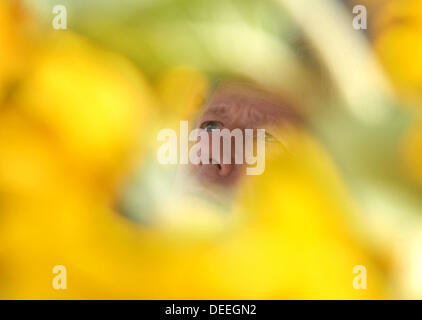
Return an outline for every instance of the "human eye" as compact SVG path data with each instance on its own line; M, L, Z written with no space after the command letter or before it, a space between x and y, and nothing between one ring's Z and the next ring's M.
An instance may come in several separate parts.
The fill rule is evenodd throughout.
M206 130L208 131L217 130L215 129L220 129L224 126L223 125L221 122L217 121L204 121L206 122L202 123L201 128Z

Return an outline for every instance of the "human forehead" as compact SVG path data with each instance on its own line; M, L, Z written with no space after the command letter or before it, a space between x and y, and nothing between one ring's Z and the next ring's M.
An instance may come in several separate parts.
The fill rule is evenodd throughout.
M238 83L230 83L219 86L205 107L204 115L209 116L213 116L226 118L232 121L234 116L238 121L248 122L252 124L263 122L272 121L285 117L290 111L286 108L286 104L281 98L276 96L269 92L264 91L248 84Z
M223 109L229 107L236 106L240 107L244 106L249 107L258 107L277 108L277 103L281 103L281 101L276 99L272 93L264 91L250 84L244 83L222 83L216 90L211 97L208 104L208 108L216 108Z

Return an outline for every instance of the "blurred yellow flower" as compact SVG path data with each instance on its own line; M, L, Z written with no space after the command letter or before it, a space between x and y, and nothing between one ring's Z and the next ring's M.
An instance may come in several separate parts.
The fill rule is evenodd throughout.
M161 99L163 105L165 109L165 114L173 114L177 115L178 119L183 119L187 120L198 111L205 101L208 91L209 86L207 78L200 72L192 68L186 67L175 67L169 69L160 77L157 89L157 93Z
M140 74L129 62L115 54L98 49L91 45L86 40L67 32L65 35L53 36L36 55L33 68L22 86L18 91L13 102L21 112L43 125L57 138L63 151L81 167L88 168L93 172L109 171L117 166L141 135L140 130L147 121L154 107L152 95L145 81Z
M28 42L24 42L24 32L23 23L26 18L22 9L17 2L7 1L0 2L0 108L1 108L3 100L19 79L23 70L28 57L27 52L29 48Z
M374 12L372 12L372 18L370 32L374 38L374 44L375 50L385 68L400 91L405 96L419 101L420 106L422 99L422 4L419 0L403 0L401 1L386 1L374 8Z

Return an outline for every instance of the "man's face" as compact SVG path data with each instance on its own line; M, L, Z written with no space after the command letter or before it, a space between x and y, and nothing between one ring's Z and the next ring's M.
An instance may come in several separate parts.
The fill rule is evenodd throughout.
M246 129L253 129L256 134L256 129L266 129L266 142L272 142L277 141L277 135L274 130L286 122L298 122L298 117L287 106L285 101L280 97L268 92L266 92L250 84L238 82L227 82L220 85L209 100L202 113L197 124L198 128L205 129L208 133L209 157L209 164L205 164L201 162L197 165L192 165L191 172L203 183L230 187L235 185L245 173L245 161L241 164L235 164L235 138L231 142L231 163L227 164L223 163L223 145L220 140L220 150L219 154L213 153L212 142L212 132L216 129L228 129L231 131L235 129L239 129L244 133ZM245 157L245 143L243 143L243 148L242 157Z

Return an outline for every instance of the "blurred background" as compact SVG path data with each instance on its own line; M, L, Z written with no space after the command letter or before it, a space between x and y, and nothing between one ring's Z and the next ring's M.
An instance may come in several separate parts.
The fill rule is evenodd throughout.
M131 0L111 1L89 0L1 0L0 5L0 299L274 299L421 299L422 293L422 2L418 0L213 0ZM156 163L157 131L163 128L178 128L179 121L194 119L219 80L238 76L289 97L307 125L287 134L288 153L273 151L262 176L248 177L230 207L178 193L172 187L178 169ZM353 29L353 6L364 5L367 10L367 30ZM63 4L67 13L67 30L54 30L54 6ZM55 265L65 266L67 274L66 290L56 290L53 286ZM353 287L355 265L366 267L367 288L358 290Z

